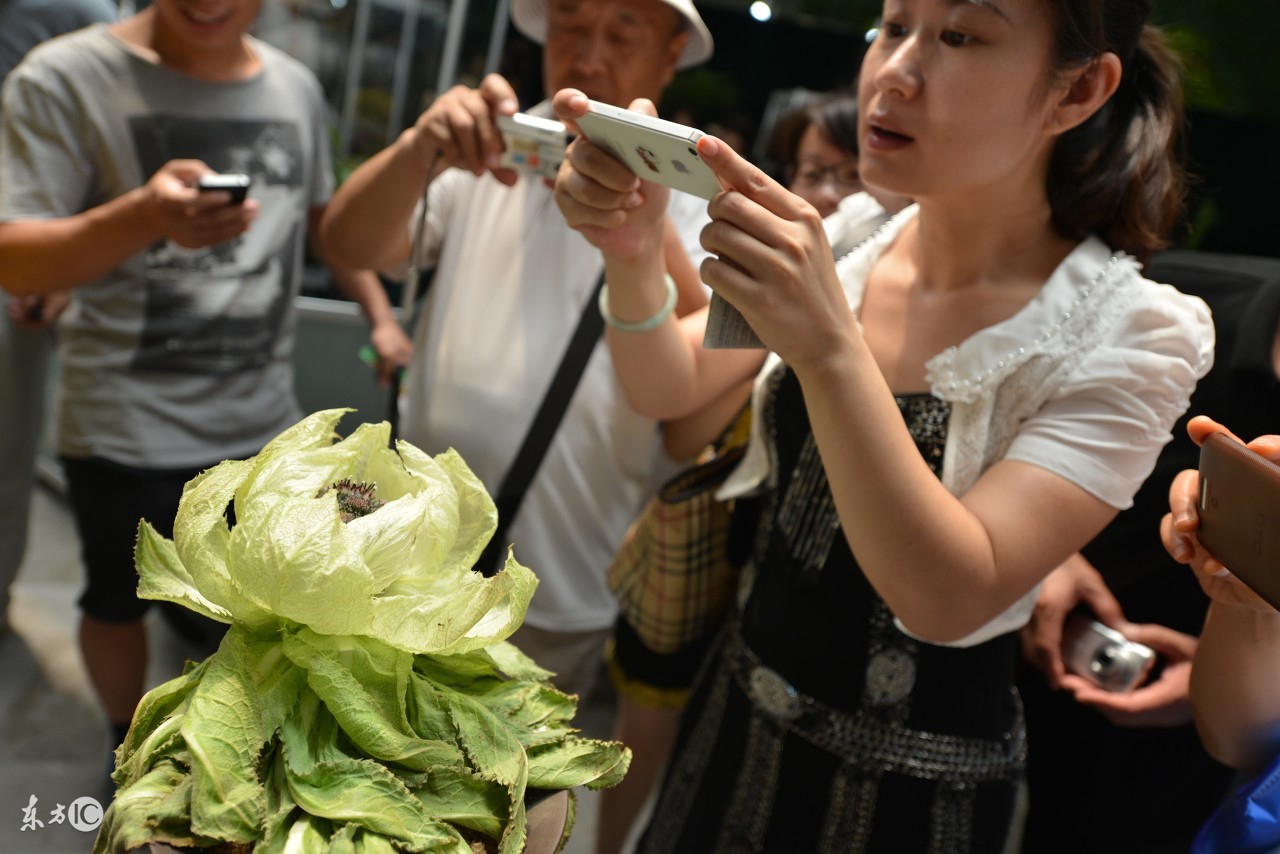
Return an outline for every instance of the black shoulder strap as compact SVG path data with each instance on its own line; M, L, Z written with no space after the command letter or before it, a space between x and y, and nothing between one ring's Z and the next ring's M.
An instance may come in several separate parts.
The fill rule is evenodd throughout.
M599 294L605 280L602 272L586 303L574 334L516 456L500 487L495 501L498 517L497 529L474 568L489 577L500 570L505 563L507 549L506 534L542 461L575 392L590 356L603 331L603 320L597 306Z

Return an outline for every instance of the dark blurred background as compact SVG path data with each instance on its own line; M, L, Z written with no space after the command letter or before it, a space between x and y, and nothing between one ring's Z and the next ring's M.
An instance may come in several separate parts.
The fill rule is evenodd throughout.
M302 59L319 75L334 110L335 148L339 177L392 140L438 92L457 82L475 85L487 70L499 70L512 80L527 107L542 96L538 49L508 24L508 0L264 0L258 34ZM1274 240L1270 204L1280 191L1280 183L1266 156L1280 132L1280 64L1272 45L1280 30L1280 4L1266 0L1157 0L1152 18L1165 29L1184 62L1189 124L1189 155L1196 178L1189 200L1189 218L1177 242L1181 247L1280 256L1280 241ZM826 90L849 85L857 74L868 29L873 27L882 5L878 0L696 0L717 44L711 62L678 75L660 106L662 113L738 141L749 154L760 152L756 139L769 119L769 107L792 89Z

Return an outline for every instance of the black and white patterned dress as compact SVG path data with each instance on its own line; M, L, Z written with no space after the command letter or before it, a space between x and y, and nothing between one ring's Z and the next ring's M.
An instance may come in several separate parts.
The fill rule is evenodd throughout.
M948 648L917 641L896 628L892 615L862 574L842 532L794 373L781 367L771 374L763 417L779 477L776 489L764 498L753 554L754 578L743 608L706 664L682 720L679 741L640 850L652 854L676 852L923 852L988 854L1006 849L1025 763L1025 741L1020 705L1012 686L1017 647L1012 633L966 648ZM927 393L897 398L916 444L936 475L941 467L949 414L949 404Z

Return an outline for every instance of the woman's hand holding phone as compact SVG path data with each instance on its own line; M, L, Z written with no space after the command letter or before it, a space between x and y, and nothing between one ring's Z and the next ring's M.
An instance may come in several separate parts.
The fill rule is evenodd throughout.
M580 232L609 258L625 263L655 253L661 255L665 218L670 191L662 186L641 181L628 167L599 146L580 135L571 145L556 181L556 200L568 224ZM576 120L588 111L588 99L583 92L566 88L555 95L553 103L558 118L578 132ZM630 108L652 115L655 111L651 102L640 98Z
M780 185L717 138L706 136L698 141L698 153L726 189L709 202L708 212L714 221L703 231L702 244L713 255L702 263L702 280L741 312L767 347L775 352L798 373L842 360L860 339L846 295L837 276L822 221L813 207Z

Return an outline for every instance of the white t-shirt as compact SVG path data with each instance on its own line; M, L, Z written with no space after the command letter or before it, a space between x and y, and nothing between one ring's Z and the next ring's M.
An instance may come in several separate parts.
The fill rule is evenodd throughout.
M431 184L425 250L439 262L414 334L416 351L406 382L402 437L431 453L455 447L494 495L510 467L604 266L598 251L564 222L551 192L540 180L524 177L511 189L488 176L478 178L461 170L450 170ZM507 535L517 559L536 573L540 582L526 619L533 627L562 631L587 631L609 627L616 616L616 602L606 583L605 572L626 530L648 496L651 471L661 454L656 422L632 412L615 377L607 346L600 342L591 356L573 399ZM707 219L705 201L674 192L668 211L696 265L706 254L697 243Z

